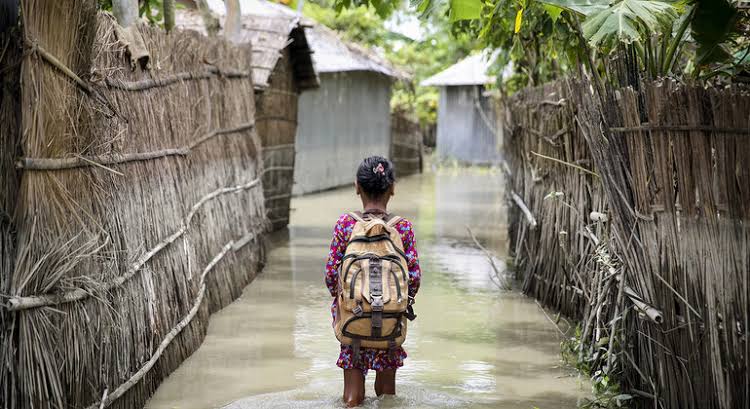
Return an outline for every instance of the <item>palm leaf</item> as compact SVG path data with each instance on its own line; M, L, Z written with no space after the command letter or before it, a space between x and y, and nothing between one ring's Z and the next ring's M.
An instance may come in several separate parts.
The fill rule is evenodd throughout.
M587 16L599 11L606 10L609 6L611 2L610 0L537 0L542 4L554 6L581 14Z
M674 7L669 3L657 0L622 0L603 10L597 11L588 16L582 25L583 35L594 46L599 46L607 42L619 41L626 43L638 42L642 40L642 35L644 31L653 33L671 29L672 22L677 16Z

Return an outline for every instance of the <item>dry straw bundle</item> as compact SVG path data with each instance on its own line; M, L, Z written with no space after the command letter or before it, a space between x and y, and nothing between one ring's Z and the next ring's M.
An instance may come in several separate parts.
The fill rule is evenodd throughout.
M0 175L3 179L2 257L0 273L3 329L0 353L0 400L4 407L140 407L161 381L198 347L204 336L209 313L229 303L256 274L264 258L259 237L266 228L261 181L260 145L254 129L254 106L250 47L234 48L219 40L210 40L193 33L169 33L143 26L137 29L150 55L150 69L131 68L129 55L110 15L96 15L95 1L21 1L24 16L20 132L3 132ZM12 60L0 60L4 77ZM7 118L9 107L3 97L1 114Z
M587 83L570 81L523 92L510 107L514 137L506 145L518 205L512 228L514 249L527 292L582 322L580 353L593 368L621 374L623 391L638 397L635 407L734 408L750 405L747 329L749 317L750 235L750 171L745 165L750 159L748 146L750 94L735 88L721 90L683 85L668 81L641 85L640 93L630 88L609 91L606 108L601 106Z

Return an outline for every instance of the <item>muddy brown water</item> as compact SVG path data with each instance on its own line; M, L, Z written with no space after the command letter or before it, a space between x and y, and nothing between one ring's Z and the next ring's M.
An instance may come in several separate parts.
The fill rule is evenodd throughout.
M468 224L482 243L502 258L507 252L506 216L502 206L502 177L490 170L444 170L403 179L398 183L391 210L414 222L424 279L416 303L417 320L411 323L405 347L409 356L397 376L397 397L375 398L372 387L374 372L368 376L365 408L495 408L520 409L575 408L588 388L559 362L559 335L534 301L515 291L500 291L490 278L491 268L485 255L474 247L465 228ZM331 300L323 281L323 267L333 225L340 213L360 206L350 187L293 199L294 209L289 229L273 235L266 270L246 288L241 298L212 317L206 338L201 347L161 385L146 407L153 409L227 408L232 409L271 408L320 408L341 407L342 374L335 364L339 348L332 331L329 307Z

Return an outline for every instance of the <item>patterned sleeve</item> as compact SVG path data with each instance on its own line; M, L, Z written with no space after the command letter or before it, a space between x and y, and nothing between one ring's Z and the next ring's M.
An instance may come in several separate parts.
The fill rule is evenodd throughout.
M409 276L408 289L409 296L413 297L416 296L420 286L422 273L419 263L419 258L416 246L416 241L412 224L407 219L403 219L396 224L397 229L401 234L404 250L407 260Z
M344 214L338 220L334 227L332 240L329 251L325 268L325 283L333 297L337 297L338 275L341 264L355 221L349 214Z

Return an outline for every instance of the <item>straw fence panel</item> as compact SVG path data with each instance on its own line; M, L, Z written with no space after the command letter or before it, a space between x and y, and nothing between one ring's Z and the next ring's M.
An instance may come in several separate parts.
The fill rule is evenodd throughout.
M2 239L14 241L14 253L3 253L2 274L6 326L0 381L4 406L16 408L109 407L139 408L162 380L198 347L204 337L209 314L234 300L259 270L264 257L260 236L266 227L261 182L260 145L254 130L253 84L250 77L251 49L238 49L193 33L165 33L145 26L136 28L150 55L150 70L131 69L130 57L110 15L96 16L95 2L50 2L23 0L26 51L22 66L22 117L19 169L22 178L10 212L12 228ZM1 175L9 175L8 160L3 158Z
M635 319L638 314L626 315L621 343L630 362L628 379L633 389L649 392L664 407L699 408L736 408L749 406L750 349L748 345L750 254L750 146L747 139L750 134L750 93L735 88L719 89L689 86L667 80L643 85L641 93L629 88L612 91L604 110L578 83L569 85L581 110L579 116L607 194L612 222L612 236L622 263L622 279L663 315L660 321Z
M410 119L405 112L396 111L391 114L391 141L390 158L394 165L399 176L406 176L422 172L422 154L423 150L422 139L422 133L419 124Z
M512 199L511 238L519 274L524 280L524 289L548 305L582 322L582 356L591 357L590 366L620 374L622 391L635 396L634 407L727 408L748 407L749 351L747 340L750 263L750 181L748 137L750 130L750 93L733 88L721 90L683 85L668 81L640 85L641 91L625 88L610 91L603 108L587 82L570 81L524 91L509 102L512 136L505 144L513 191L521 200ZM566 286L578 278L584 283L578 296Z
M263 148L263 161L265 168L274 170L267 172L263 177L265 204L268 213L268 217L274 230L285 227L289 221L290 206L295 160L295 142L297 126L297 117L299 90L294 77L293 68L288 47L283 49L274 69L270 75L268 87L262 92L256 95L257 111L256 121L258 134Z
M584 139L575 125L572 107L563 96L561 83L553 83L517 94L505 103L510 113L510 137L504 138L504 153L510 174L510 239L517 274L523 281L523 288L526 293L538 299L545 305L571 316L583 316L591 284L592 271L596 269L591 257L603 228L601 224L588 222L591 211L602 212L604 208L604 198L596 176L584 170L591 167L591 159ZM576 164L576 168L563 163Z

